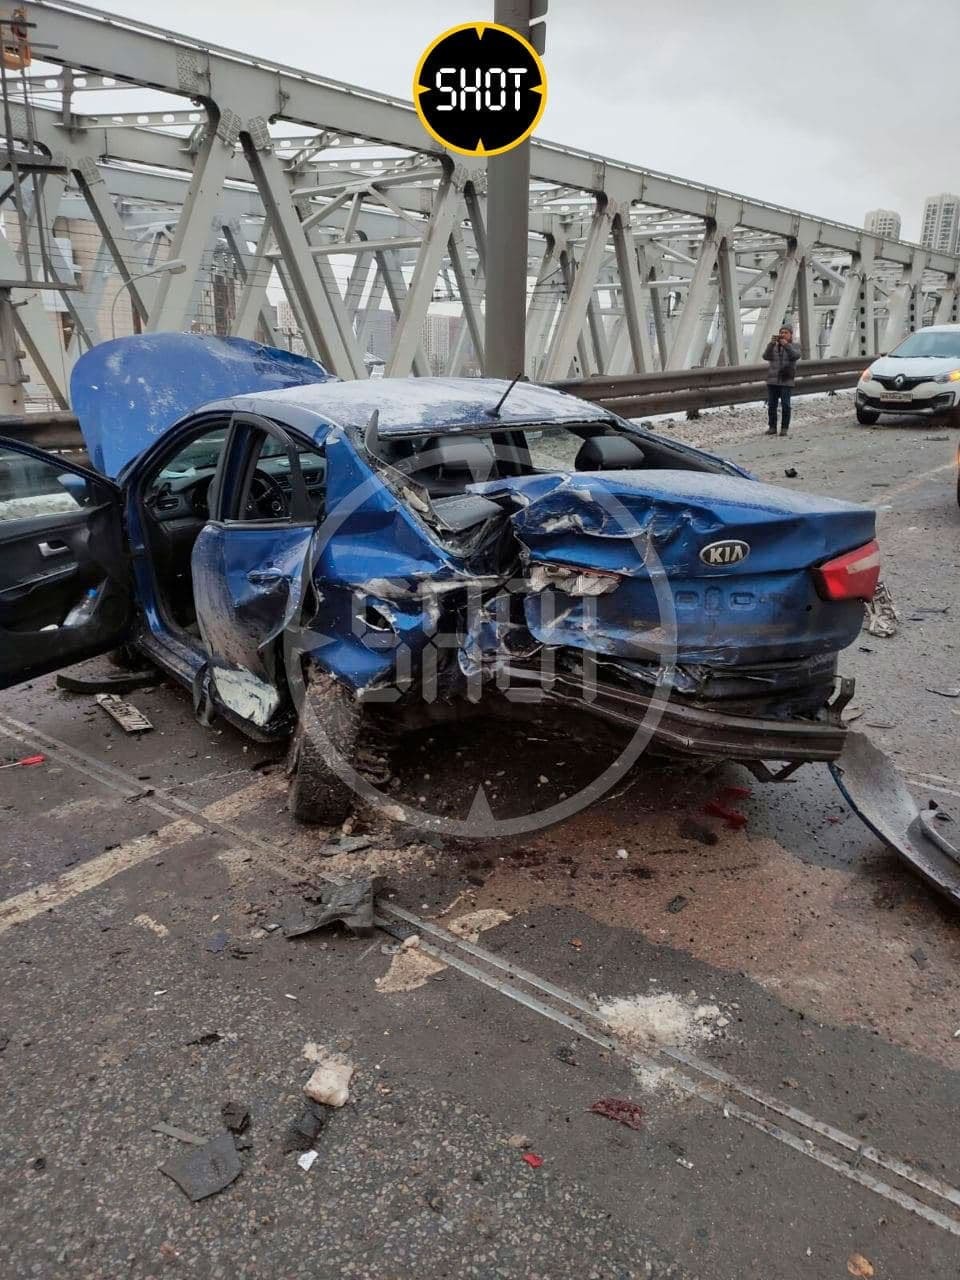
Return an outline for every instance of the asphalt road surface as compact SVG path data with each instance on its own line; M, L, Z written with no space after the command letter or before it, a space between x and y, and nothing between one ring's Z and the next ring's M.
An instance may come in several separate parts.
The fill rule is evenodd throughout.
M129 695L156 728L128 738L85 696L58 692L48 677L0 697L0 757L44 753L44 765L0 771L0 1056L5 1102L0 1141L0 1274L11 1280L39 1277L493 1277L928 1278L960 1275L960 1005L958 921L849 812L825 770L809 766L784 786L761 785L735 767L710 774L646 764L597 806L543 832L478 846L354 825L372 843L356 853L320 856L329 836L290 823L276 753L194 721L187 696L166 684ZM959 700L928 691L960 686L956 432L935 423L857 427L845 396L798 404L791 439L766 439L754 410L667 428L747 464L761 478L876 505L887 581L903 619L893 639L862 636L842 660L857 680L856 719L893 756L917 796L960 808ZM592 754L565 734L466 724L411 738L395 764L400 791L453 814L483 785L494 813L573 792ZM293 941L272 926L324 876L382 875L384 930L356 939L339 925ZM193 1204L157 1167L191 1148L154 1128L160 1121L204 1138L219 1134L225 1101L250 1109L237 1179L222 1192ZM302 1110L314 1043L355 1063L349 1103L330 1114L307 1172L285 1137ZM635 1129L590 1109L608 1097L637 1103ZM739 831L702 810L720 794L748 819ZM695 838L691 819L716 835L714 845ZM422 944L397 951L403 933L417 932Z

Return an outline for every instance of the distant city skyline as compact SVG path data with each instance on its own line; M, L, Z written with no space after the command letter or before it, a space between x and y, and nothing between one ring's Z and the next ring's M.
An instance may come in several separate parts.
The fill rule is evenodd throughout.
M921 227L921 243L925 248L948 253L957 253L960 245L960 195L949 193L927 196L924 203Z
M891 239L901 239L902 218L899 212L887 209L876 209L867 212L864 223L865 230L881 237Z

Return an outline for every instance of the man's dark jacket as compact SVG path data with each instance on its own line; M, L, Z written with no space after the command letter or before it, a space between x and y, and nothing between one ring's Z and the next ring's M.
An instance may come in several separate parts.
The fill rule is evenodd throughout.
M763 354L763 359L768 362L768 370L765 382L769 385L794 385L796 365L801 353L799 345L791 343L782 346L773 339L767 346Z

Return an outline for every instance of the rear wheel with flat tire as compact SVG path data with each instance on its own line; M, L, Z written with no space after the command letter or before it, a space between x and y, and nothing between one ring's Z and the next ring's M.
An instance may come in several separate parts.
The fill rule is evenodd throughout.
M307 685L296 728L291 741L287 770L289 781L288 808L296 820L304 823L329 826L342 822L352 809L356 798L353 790L338 774L332 764L337 757L351 764L359 744L361 725L361 712L352 693L329 675L318 675Z
M855 409L858 422L863 425L875 425L879 420L880 415L878 411L871 410L858 405Z

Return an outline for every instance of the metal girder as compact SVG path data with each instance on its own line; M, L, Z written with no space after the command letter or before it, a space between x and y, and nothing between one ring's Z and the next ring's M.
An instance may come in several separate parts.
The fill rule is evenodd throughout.
M913 332L918 327L917 314L917 295L921 285L926 264L926 253L917 252L909 271L899 285L894 288L888 301L888 315L880 345L883 351L888 351L898 344L909 332Z
M629 371L639 373L653 371L653 358L647 322L647 305L648 291L643 288L638 257L638 250L633 231L620 212L613 218L612 233L621 287L624 315L623 331L629 344L631 363ZM619 353L614 352L610 357L619 359Z
M129 306L152 328L187 324L205 253L226 220L245 214L270 220L280 253L276 266L309 348L342 377L363 376L371 299L387 292L399 321L387 372L428 371L420 337L439 278L462 304L465 321L446 366L459 369L468 341L477 347L482 320L505 337L498 288L510 296L537 277L526 311L527 370L564 374L576 358L582 372L744 361L743 317L758 313L752 349L795 304L803 350L816 355L818 312L834 316L830 349L847 344L856 313L857 349L872 354L878 324L886 339L923 319L924 306L939 295L938 315L956 315L957 256L928 253L918 279L916 247L680 179L541 141L530 144L529 235L509 234L490 261L486 258L483 164L457 165L456 199L448 201L452 161L422 129L409 103L135 23L112 21L69 0L26 0L27 18L72 72L37 79L35 90L64 92L61 110L30 105L36 141L52 156L65 151L124 285L139 267L126 216L117 210L107 191L133 199L163 190L172 208L182 206L170 255L187 260L187 272L132 284ZM183 109L84 113L76 109L85 88L105 90L104 76L178 97ZM817 258L850 255L855 271L838 296L815 297L813 274L838 282L835 268ZM246 287L234 328L258 324ZM353 254L345 294L334 279L334 260ZM28 113L14 101L15 129L30 137ZM774 278L757 266L787 245ZM77 300L77 315L87 324L96 311ZM357 333L353 332L364 291L370 295ZM259 254L248 282L270 261ZM256 312L265 314L263 286ZM615 268L608 270L611 234Z
M399 326L407 310L406 306L408 291L398 256L394 251L379 251L376 255L380 275L388 298ZM430 372L429 362L423 349L418 329L412 359L412 371L419 376L427 376ZM413 339L408 330L408 338L412 343Z
M146 328L151 332L181 329L188 315L204 252L208 247L211 226L241 124L240 116L224 107L215 127L208 128L196 160L171 249L171 257L185 261L186 270L179 274L168 273L159 277L157 293Z
M228 50L202 46L183 37L127 19L108 25L94 12L61 0L55 8L33 0L25 0L26 20L38 23L38 35L56 45L58 56L75 66L129 80L135 67L137 82L173 93L224 103L244 102L250 115L277 116L314 128L320 121L327 130L406 148L419 154L439 154L438 144L425 133L410 103ZM719 201L732 200L740 210L737 221L744 227L785 239L796 234L797 211L757 201L553 143L535 140L530 147L532 177L567 188L592 192L703 218L713 217ZM863 229L826 220L817 220L819 244L859 254L872 239ZM913 245L884 239L877 256L909 266ZM944 254L932 254L930 267L952 275L957 273L957 258Z
M398 320L398 330L393 351L385 369L385 376L407 376L410 372L421 341L421 332L434 287L461 202L465 171L458 167L455 171L445 173L436 192L434 206L412 277Z
M745 359L741 313L741 295L737 280L736 248L731 236L724 236L719 247L717 263L722 341L727 365L742 365Z
M303 332L310 334L310 342L327 368L341 377L363 376L354 372L355 365L344 343L325 290L319 287L319 276L292 197L286 175L269 141L265 127L256 140L248 133L243 134L244 150L282 255L283 267L281 274L289 301L300 318Z
M561 253L561 267L567 257L567 301L561 312L541 375L545 381L566 377L575 355L579 353L583 377L590 372L582 337L588 309L599 272L615 212L604 200L597 205L580 259L570 281L570 259L565 249Z
M686 302L681 312L665 365L666 369L679 369L689 366L691 350L700 320L701 312L711 294L713 273L725 231L720 229L714 222L707 226L691 280Z

